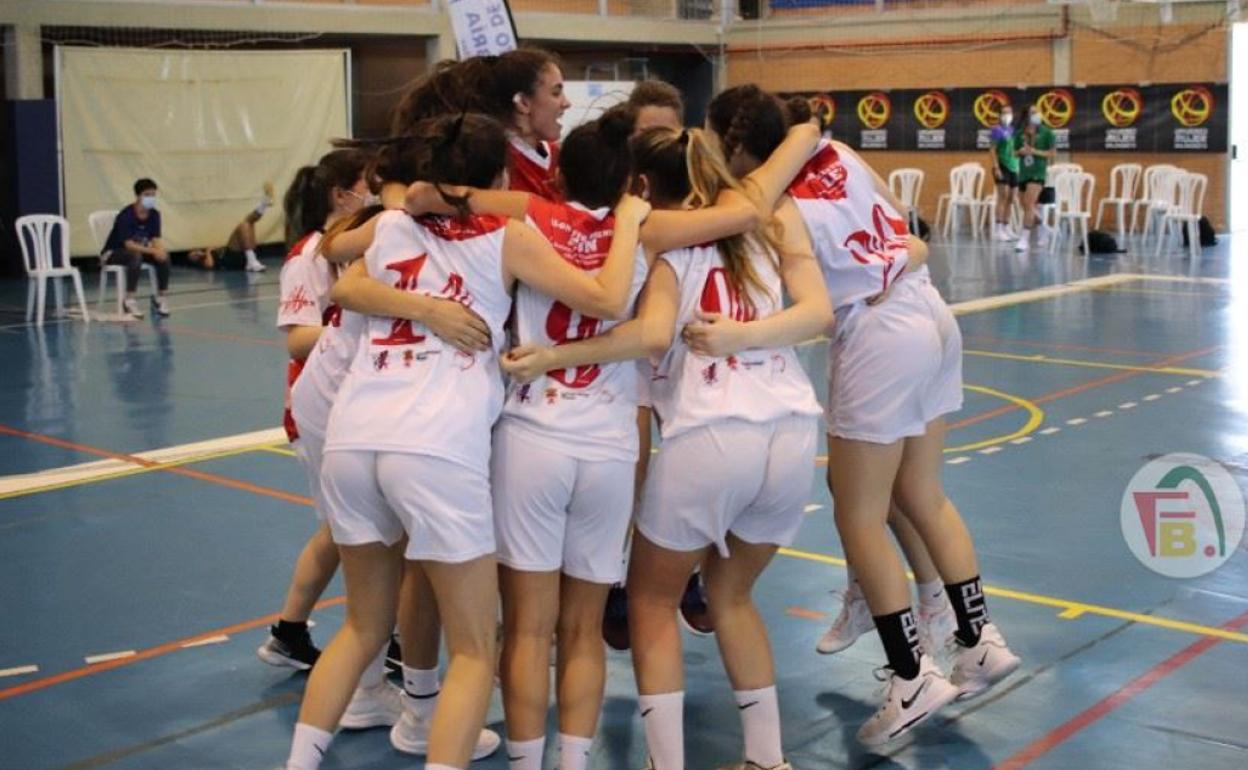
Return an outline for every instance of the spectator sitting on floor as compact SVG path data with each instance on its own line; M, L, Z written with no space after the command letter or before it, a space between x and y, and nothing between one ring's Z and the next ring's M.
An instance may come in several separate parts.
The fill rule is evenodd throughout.
M158 294L151 297L153 313L167 317L170 313L166 300L170 274L169 254L161 242L161 214L156 208L158 187L152 179L142 178L135 182L133 188L136 200L118 212L102 253L103 261L111 265L119 265L125 268L126 276L123 312L135 318L143 318L143 312L138 307L135 297L142 265L146 263L153 265L157 274Z
M238 263L236 256L241 254L245 261L242 267L251 272L263 272L267 268L256 256L257 240L254 227L274 201L274 189L272 183L266 182L264 186L264 196L255 208L247 213L243 220L236 225L224 246L191 250L186 256L189 261L205 269L213 269L219 266L228 269L233 269Z

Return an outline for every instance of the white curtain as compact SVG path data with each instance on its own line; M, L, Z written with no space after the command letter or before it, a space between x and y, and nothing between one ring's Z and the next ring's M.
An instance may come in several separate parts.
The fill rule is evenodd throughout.
M116 210L134 199L131 187L138 178L149 177L158 182L164 241L171 250L223 245L234 226L259 202L265 180L275 184L277 202L256 226L260 242L282 241L281 198L299 166L313 163L330 148L331 138L348 136L347 50L237 52L57 47L57 83L65 210L71 226L73 254L89 254L95 251L87 226L88 213L103 209Z

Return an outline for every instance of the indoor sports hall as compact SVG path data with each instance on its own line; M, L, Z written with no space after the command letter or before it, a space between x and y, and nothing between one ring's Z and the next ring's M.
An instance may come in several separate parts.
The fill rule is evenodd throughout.
M1248 155L1248 10L1232 0L292 0L6 0L0 4L5 98L0 134L0 767L9 770L531 768L1033 770L1233 770L1248 766L1248 510ZM645 441L631 449L638 395L624 400L627 491L570 497L562 568L524 568L508 548L499 425L624 369L641 384ZM663 497L728 472L712 451L685 468L660 459L694 434L675 433L696 388L792 374L820 404L804 413L816 448L785 464L792 532L761 543L729 525L686 549L652 534L678 514L709 528L720 496ZM840 431L857 331L927 285L948 365L960 370L960 402L896 441ZM399 534L385 542L344 536L365 495L339 480L355 418L370 425L392 421L409 449L373 451L426 459L461 420L484 425L481 482L452 469L405 481L412 496L485 499L486 534L471 538L472 557L410 556L456 505L408 504L379 471L377 485ZM298 394L341 304L364 325L339 393L364 400L369 382L405 377L413 397L371 414L333 404L323 462L313 466ZM507 250L519 227L594 282L637 255L627 304L605 327ZM418 232L430 264L488 240L501 271L418 279L381 259L404 226ZM579 574L572 520L580 509L625 509L605 580ZM614 240L634 240L588 269L540 219L614 216ZM581 366L557 355L633 332L646 341L666 287L700 308L673 305L662 346ZM924 327L880 333L868 401L907 387L888 372L913 369ZM921 530L947 626L925 614L922 569L885 534L888 509ZM433 317L357 309L398 306L406 294L485 322L490 338L472 353ZM739 305L730 244L743 244L784 296ZM935 429L945 436L929 457L941 527L925 521L906 484ZM696 241L680 229L732 198L753 214L747 225ZM858 554L859 477L881 480L874 528L889 550ZM290 610L307 552L322 531L331 561L299 619ZM438 664L412 664L413 574L429 562L420 607ZM533 396L511 365L531 341L559 362ZM865 195L859 234L815 223L812 200L846 206ZM661 144L677 154L684 191L669 202L646 153ZM559 296L563 330L525 326L525 296ZM844 271L884 269L880 290L841 304ZM466 182L447 168L475 163L507 144L506 173ZM482 725L462 716L472 664L491 687ZM516 53L542 50L537 90L500 74ZM467 385L404 374L425 365L460 375L474 365L497 404ZM539 589L553 596L544 637L516 619ZM771 547L742 600L727 584L743 557ZM398 617L392 644L363 642L375 604ZM748 425L767 408L717 394L704 403ZM823 323L782 339L774 329L801 308L824 307ZM733 182L700 197L698 159L713 156ZM601 144L620 115L633 133L585 163L586 126ZM743 341L729 353L705 353L697 339L724 324ZM571 615L588 594L595 642L585 658ZM577 187L627 179L605 206L578 203ZM782 463L731 442L715 450L772 472ZM750 148L770 115L782 116L770 161ZM405 126L399 116L432 85L439 107ZM549 170L554 199L523 186L527 162ZM725 266L688 292L682 288L703 253ZM488 618L488 649L463 643L468 616ZM317 290L294 284L298 259L331 277ZM678 605L650 604L667 573L678 572ZM642 128L645 110L671 106L677 126ZM344 182L332 181L331 151L359 158ZM361 729L346 726L368 687L377 701ZM1006 661L974 686L981 649ZM524 472L540 482L557 470L535 452ZM656 688L660 652L684 677ZM480 208L525 192L511 218ZM796 156L768 205L766 175ZM588 696L591 730L562 710ZM764 630L749 645L725 639L725 628ZM735 92L764 106L717 113ZM909 605L881 610L901 576ZM645 719L676 688L684 705ZM604 675L585 674L603 636ZM633 460L649 471L633 505ZM396 737L405 726L422 731L418 750Z

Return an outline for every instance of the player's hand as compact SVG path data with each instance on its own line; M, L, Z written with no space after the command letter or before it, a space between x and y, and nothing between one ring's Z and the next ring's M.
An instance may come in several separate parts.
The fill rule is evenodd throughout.
M719 314L713 314L697 311L697 321L686 325L682 332L682 338L686 345L694 352L701 355L713 357L725 357L748 347L748 333L747 324L736 321Z
M637 196L625 194L617 204L614 210L616 218L635 222L640 225L648 216L651 210L650 203Z
M514 380L522 384L531 382L541 376L554 367L554 352L550 347L535 345L522 345L513 348L500 358L501 368Z
M458 302L444 299L437 299L429 316L424 323L436 336L464 353L489 350L490 346L491 334L488 326L484 320L474 312Z

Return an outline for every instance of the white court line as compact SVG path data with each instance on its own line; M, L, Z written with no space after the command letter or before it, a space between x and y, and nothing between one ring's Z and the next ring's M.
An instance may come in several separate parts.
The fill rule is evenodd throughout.
M195 456L286 442L286 436L282 427L262 430L136 453L130 456L153 462L162 463L178 462ZM107 459L32 473L0 477L0 495L43 487L88 480L136 468L136 463L120 459Z
M1024 444L1029 443L1033 440L1031 436L1023 436L1018 438L1011 441L1010 443L1014 445L1020 445Z
M1195 386L1200 384L1204 381L1199 379L1193 379L1195 380L1190 380L1185 383L1188 386Z
M1073 418L1066 421L1066 424L1069 425L1076 426L1081 425L1087 422L1087 418Z
M1068 283L1009 293L959 302L948 305L955 315L975 313L1028 302L1032 302L1075 293L1080 293L1090 289L1098 288L1136 281L1142 278L1142 274L1119 273L1073 281Z
M1115 413L1111 410L1103 410L1095 413L1094 415L1095 417L1104 418L1112 415Z
M1139 404L1136 402L1124 402L1118 406L1119 409L1124 410L1128 410L1136 407Z
M129 650L84 657L86 664L91 665L135 656L138 653L134 650Z
M38 672L40 668L36 665L23 666L4 669L0 669L0 678L24 675Z
M1144 401L1153 401L1157 400L1161 398L1160 394L1150 394L1141 399Z
M1060 432L1061 428L1053 426L1055 427L1048 427L1038 432L1042 435L1052 435L1056 433Z
M1180 386L1174 386L1166 389L1166 393L1172 394L1180 392L1183 388Z
M984 449L979 450L979 453L985 455L989 455L997 453L1003 450L1001 446L992 446Z
M228 642L230 636L221 635L209 637L186 643L180 646L184 649L218 644Z
M949 459L945 462L950 465L956 465L965 463L970 461L972 458L968 456L960 456Z

